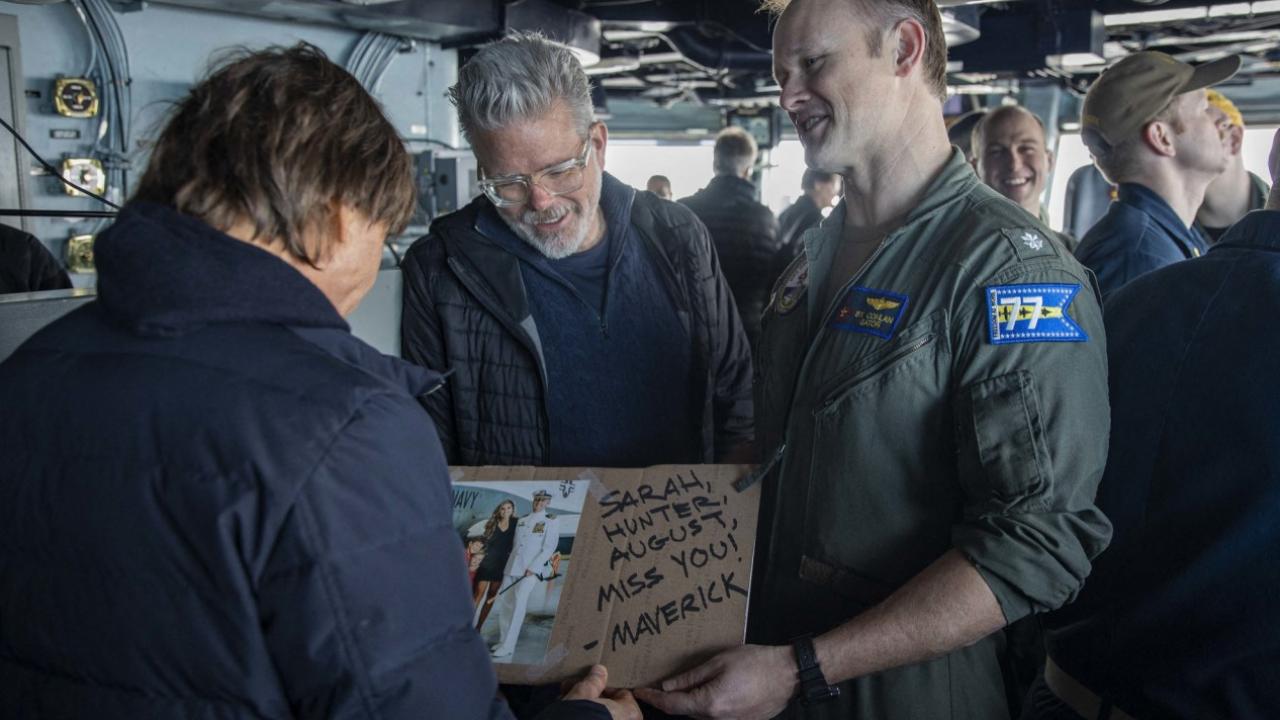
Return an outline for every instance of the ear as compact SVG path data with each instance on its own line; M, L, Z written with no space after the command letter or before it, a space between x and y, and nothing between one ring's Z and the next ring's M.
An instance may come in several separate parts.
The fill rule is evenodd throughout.
M1244 129L1237 125L1232 125L1228 131L1230 135L1230 151L1233 156L1241 154L1243 146Z
M892 31L892 38L894 42L895 52L893 57L896 77L907 77L918 67L922 64L927 44L927 34L925 29L919 21L913 18L907 18L898 22Z
M350 235L351 209L336 199L332 199L327 203L328 211L323 217L309 223L303 232L304 243L309 248L320 248L319 252L315 254L315 270L324 270L342 245L347 242Z
M602 170L605 168L606 153L608 138L608 132L607 127L601 120L594 123L589 131L589 138L593 145L593 153L597 159Z
M329 239L332 247L337 247L348 242L357 228L355 224L363 221L359 213L349 206L334 199L331 203L331 234Z
M1045 152L1046 154L1046 172L1050 174L1054 171L1056 157L1053 150L1046 148Z
M1171 124L1160 120L1152 120L1141 129L1141 138L1151 151L1162 157L1175 157L1176 153L1173 142L1174 132Z

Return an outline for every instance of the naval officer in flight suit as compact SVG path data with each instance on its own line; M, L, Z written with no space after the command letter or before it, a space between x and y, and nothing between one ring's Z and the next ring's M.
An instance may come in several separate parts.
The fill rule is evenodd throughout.
M1110 526L1093 501L1105 465L1109 422L1106 353L1099 293L1088 272L1029 214L980 182L960 151L949 144L940 108L946 96L946 51L940 11L932 0L777 0L784 8L774 33L775 75L811 166L844 177L845 200L822 225L803 235L804 250L777 282L756 350L756 439L764 454L763 488L746 646L730 649L652 689L636 688L635 697L668 713L706 718L813 720L1007 720L1011 715L1003 673L1006 645L1000 629L1025 617L1058 608L1074 597L1109 538Z
M549 570L546 565L556 550L560 535L557 519L545 511L552 495L540 489L533 497L533 511L517 522L513 549L504 572L503 597L499 618L500 641L491 654L495 659L512 656L524 621L529 596Z

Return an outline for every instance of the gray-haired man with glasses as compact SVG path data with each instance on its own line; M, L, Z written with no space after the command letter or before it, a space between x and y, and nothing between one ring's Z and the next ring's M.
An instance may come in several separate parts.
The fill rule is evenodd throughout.
M625 185L604 172L608 131L594 116L587 75L568 49L536 35L516 34L484 47L463 67L450 95L479 164L484 194L462 210L438 219L406 256L402 346L405 357L427 367L455 371L445 387L422 400L436 422L450 463L630 467L742 457L752 437L751 362L741 323L705 228L688 209Z

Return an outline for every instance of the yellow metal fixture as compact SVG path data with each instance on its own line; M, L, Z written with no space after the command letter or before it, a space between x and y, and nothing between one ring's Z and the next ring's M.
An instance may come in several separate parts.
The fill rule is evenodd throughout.
M99 110L99 99L95 83L87 78L60 78L55 81L54 101L57 113L66 117L79 118L88 118L96 116Z
M65 158L62 165L62 176L70 182L100 195L104 193L106 188L106 175L102 162L95 158ZM74 197L84 197L83 193L65 184L64 189L67 194Z
M95 238L93 234L83 234L70 237L67 246L66 255L68 268L71 272L80 273L91 273L95 272L93 247Z

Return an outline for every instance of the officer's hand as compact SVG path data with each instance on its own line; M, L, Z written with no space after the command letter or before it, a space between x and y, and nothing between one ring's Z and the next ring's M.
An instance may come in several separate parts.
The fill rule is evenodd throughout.
M561 699L566 700L590 700L604 705L609 711L613 720L641 720L642 716L635 699L628 690L607 689L607 669L602 665L595 665L590 670L587 676L572 687Z
M735 718L751 720L772 718L782 712L795 692L797 684L797 671L793 650L787 646L746 645L723 652L697 668L663 681L660 689L637 688L635 696L668 714L687 715L700 719Z

